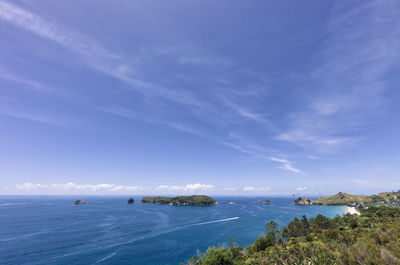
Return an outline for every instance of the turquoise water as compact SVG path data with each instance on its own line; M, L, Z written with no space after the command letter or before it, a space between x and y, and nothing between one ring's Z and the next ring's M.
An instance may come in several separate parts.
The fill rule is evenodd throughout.
M273 197L253 198L215 197L220 205L204 207L178 206L140 204L140 197L135 197L135 204L131 205L126 204L127 197L56 197L0 196L0 264L141 264L145 265L156 264L178 264L196 254L196 250L205 251L208 246L227 242L232 237L242 246L248 245L263 232L265 223L273 220L281 225L285 225L291 220L304 214L309 217L321 214L331 217L344 213L344 207L322 206L294 206L292 197ZM76 198L90 202L84 205L73 205ZM261 203L268 198L272 204L265 206ZM231 201L235 201L236 205L227 205ZM260 204L253 204L257 199Z

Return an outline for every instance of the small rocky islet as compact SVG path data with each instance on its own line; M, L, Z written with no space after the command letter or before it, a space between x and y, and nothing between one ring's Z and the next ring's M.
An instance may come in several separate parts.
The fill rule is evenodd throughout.
M76 205L86 204L88 202L81 200L77 200L73 203Z

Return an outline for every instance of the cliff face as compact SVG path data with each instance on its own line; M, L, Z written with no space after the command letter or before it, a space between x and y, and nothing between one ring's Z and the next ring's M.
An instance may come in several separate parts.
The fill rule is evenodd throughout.
M297 205L313 205L313 201L308 198L304 197L299 197L298 199L294 200L294 202L293 203Z

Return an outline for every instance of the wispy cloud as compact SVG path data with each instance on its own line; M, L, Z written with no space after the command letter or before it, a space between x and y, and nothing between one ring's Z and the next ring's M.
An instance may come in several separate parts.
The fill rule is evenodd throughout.
M210 184L206 184L197 183L193 184L188 184L184 186L178 186L162 185L158 185L160 186L156 187L156 191L176 192L192 193L203 192L207 192L211 191L215 189L215 186Z
M282 164L279 168L296 173L302 174L306 174L305 173L298 169L292 166L292 165L287 159L272 157L268 158L272 161L277 162Z
M54 126L68 128L73 127L79 124L73 119L64 115L64 116L51 115L34 110L24 107L22 107L15 103L13 100L6 102L0 99L0 115L2 115L25 120L46 124Z
M217 124L235 122L240 117L255 121L268 123L266 119L242 106L237 106L235 115L217 102L209 100L210 96L185 89L177 88L175 81L166 86L145 78L146 74L139 74L137 61L141 62L142 59L131 60L127 57L111 51L105 48L96 40L88 36L79 33L73 29L53 22L18 6L4 1L0 1L0 19L4 20L35 35L56 43L76 54L78 58L94 69L106 75L117 79L125 84L124 88L138 92L144 96L146 101L158 101L157 108L172 103L178 104L190 112L192 116L204 122ZM231 61L219 57L215 55L211 56L204 52L195 51L193 47L186 48L174 47L151 48L142 55L139 51L137 57L144 58L155 56L177 56L180 64L213 65L230 65ZM178 130L185 130L191 133L196 131L187 126L183 126L179 121L168 122ZM157 119L152 117L148 121L162 123L163 117ZM153 98L160 98L170 103L159 104L158 100ZM142 112L141 116L148 116L147 112ZM179 87L186 86L182 82ZM32 87L38 87L35 83ZM158 113L166 112L162 110Z
M304 191L308 189L305 185L304 187L300 187L296 188L296 191Z
M94 41L65 28L61 28L43 19L39 16L12 4L0 0L0 18L39 36L55 42L82 55L93 58L100 55L100 59L116 59L119 57L104 49Z
M134 112L132 109L121 107L106 107L108 108L102 107L104 108L97 108L98 110L118 116L130 119L138 120L149 123L156 124L160 124L182 131L189 133L198 135L202 135L203 133L187 125L182 124L172 121L168 121L165 119L160 119L160 118L148 115L147 116L141 115L141 113Z
M247 186L243 187L243 189L244 192L253 193L264 193L269 191L272 189L269 187L260 187L250 186Z
M117 192L134 192L143 191L147 189L145 187L137 186L130 186L110 184L79 184L71 182L65 183L43 184L26 182L28 183L18 184L14 187L19 190L32 191L43 191L66 192L70 191L89 192L93 193L100 192L112 192L110 193Z
M177 92L173 89L168 89L142 79L136 78L132 76L134 66L120 56L102 47L98 42L93 39L78 33L68 28L60 26L50 22L35 14L17 6L0 0L0 18L12 24L36 35L59 44L75 53L89 65L95 69L103 73L118 79L123 82L129 85L129 88L140 92L145 95L160 96L185 105L189 105L200 106L205 103L199 102L192 93L183 91Z
M334 151L352 145L360 139L361 131L382 113L379 109L385 101L384 92L387 87L385 76L399 57L399 41L396 34L400 29L400 23L398 19L398 6L394 2L384 1L382 2L366 2L354 9L347 12L340 6L346 3L339 3L333 11L327 27L328 33L312 64L311 78L306 84L313 95L308 98L305 109L299 109L288 115L287 120L289 124L287 129L277 135L277 139L286 141L322 151Z
M0 70L0 79L6 80L22 84L28 89L41 92L45 92L51 94L59 93L60 91L48 86L38 82L24 78L18 77L9 73L3 69L1 67Z

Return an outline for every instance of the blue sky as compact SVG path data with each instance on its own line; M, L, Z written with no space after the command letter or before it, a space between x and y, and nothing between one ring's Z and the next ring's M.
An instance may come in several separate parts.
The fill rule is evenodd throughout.
M174 0L170 1L58 1L42 0L0 1L0 194L209 194L266 195L299 193L306 194L329 194L338 192L369 193L400 189L400 107L399 103L400 3L396 1L213 1Z

